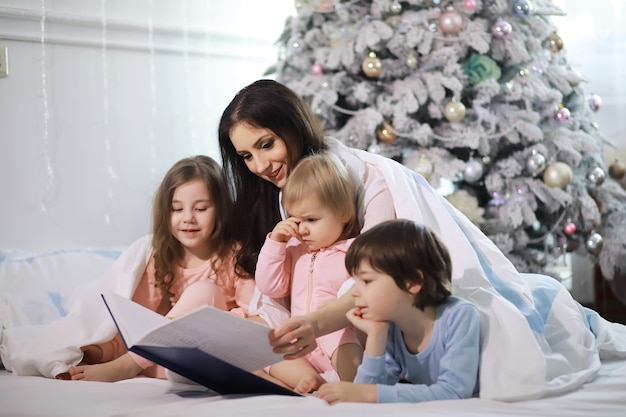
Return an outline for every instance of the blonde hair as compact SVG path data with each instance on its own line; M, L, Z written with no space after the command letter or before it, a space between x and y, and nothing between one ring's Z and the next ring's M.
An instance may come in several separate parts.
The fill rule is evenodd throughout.
M336 156L328 151L322 151L302 159L290 174L282 194L282 204L288 212L289 207L305 198L313 196L323 205L341 216L347 216L349 220L345 225L340 240L355 236L359 228L357 214L357 207L355 187L347 169Z

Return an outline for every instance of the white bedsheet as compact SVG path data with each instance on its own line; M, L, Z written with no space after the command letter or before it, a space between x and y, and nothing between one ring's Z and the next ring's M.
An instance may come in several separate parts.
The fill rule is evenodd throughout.
M111 416L148 417L184 416L189 417L226 416L230 417L259 416L284 417L320 417L345 416L374 417L383 416L474 416L487 417L491 416L614 417L624 417L626 413L626 360L604 361L596 379L576 390L560 396L511 403L480 399L436 401L416 404L368 404L344 403L331 406L313 396L301 398L282 396L222 397L200 387L147 378L140 378L112 383L62 381L32 376L15 376L6 371L0 371L0 416L49 417L107 417Z

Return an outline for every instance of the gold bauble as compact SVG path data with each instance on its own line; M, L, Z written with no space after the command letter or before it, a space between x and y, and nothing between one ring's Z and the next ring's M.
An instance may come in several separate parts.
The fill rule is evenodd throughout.
M615 180L620 180L626 176L626 165L617 159L609 168L608 171L611 178Z
M554 162L547 167L544 171L543 175L544 183L552 188L563 188L569 184L573 177L573 174L570 166L562 162Z
M379 77L383 71L382 63L380 59L376 57L375 53L371 52L368 57L363 61L362 66L363 71L368 77L373 78Z
M564 45L562 38L555 32L554 32L550 35L549 35L545 42L545 44L546 48L550 50L551 52L556 53L561 51Z
M397 136L393 129L393 126L388 122L384 122L377 127L376 135L379 141L385 143L390 143L394 142L397 138Z
M451 122L458 122L462 120L465 116L466 112L466 108L460 101L452 100L446 105L444 110L444 114L447 120Z
M429 160L424 152L421 152L418 162L413 169L416 172L422 175L426 179L428 179L434 170L434 167L431 161Z

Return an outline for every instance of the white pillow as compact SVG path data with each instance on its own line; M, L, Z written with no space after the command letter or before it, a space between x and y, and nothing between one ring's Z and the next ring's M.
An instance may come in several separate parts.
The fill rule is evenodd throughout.
M73 290L100 277L113 263L121 253L121 249L113 248L92 249L88 248L76 248L74 249L65 249L47 253L37 254L11 250L0 250L0 327L8 328L17 326L45 324L57 318L65 315L66 301Z
M12 250L0 250L0 294L9 294L14 295L29 294L34 291L57 292L65 295L78 286L101 276L119 256L123 250L117 248L71 248L46 253L36 254Z

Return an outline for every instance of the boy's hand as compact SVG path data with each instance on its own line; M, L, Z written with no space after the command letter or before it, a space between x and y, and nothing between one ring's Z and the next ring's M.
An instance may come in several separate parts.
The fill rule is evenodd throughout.
M352 308L354 309L349 310L346 316L353 326L366 334L367 336L365 348L365 352L370 356L376 357L384 354L388 335L389 326L389 322L372 320L365 318L362 311L359 307Z
M370 336L384 335L385 339L389 328L389 323L384 321L377 321L368 319L363 317L363 313L359 307L355 307L347 312L346 316L353 326Z
M300 238L299 230L299 226L300 220L294 217L290 217L286 219L277 223L269 237L273 240L277 242L286 242L293 237Z

